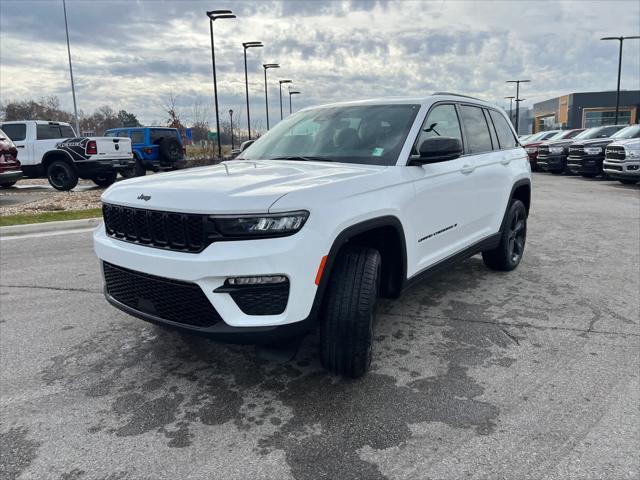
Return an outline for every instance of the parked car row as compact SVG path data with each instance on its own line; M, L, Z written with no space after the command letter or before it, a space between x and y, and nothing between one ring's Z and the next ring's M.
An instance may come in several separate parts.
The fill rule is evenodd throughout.
M633 184L640 181L640 125L614 125L572 130L540 132L520 140L527 152L532 169L554 173L576 174L590 178L600 175L614 179L626 184Z
M32 178L46 178L55 189L63 191L71 190L77 185L79 178L89 179L100 186L108 186L114 183L119 172L124 178L145 175L147 170L171 170L184 167L186 160L181 135L176 128L152 127L124 128L107 130L104 137L79 137L69 123L35 120L23 121L12 121L0 123L3 132L0 139L0 188L12 187L22 175Z

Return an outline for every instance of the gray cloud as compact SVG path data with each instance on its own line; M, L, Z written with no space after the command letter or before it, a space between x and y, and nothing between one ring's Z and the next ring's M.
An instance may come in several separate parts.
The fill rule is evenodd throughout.
M574 91L614 89L617 60L616 44L598 41L599 36L618 34L640 34L640 5L636 2L592 2L581 4L562 2L476 2L446 1L426 2L404 1L269 1L216 2L215 8L232 8L239 19L215 22L216 47L221 110L244 111L244 67L241 42L251 40L264 41L265 48L248 51L252 117L264 118L264 79L261 63L280 62L282 69L269 71L270 110L279 112L277 78L292 78L304 94L294 99L297 106L386 95L427 94L439 89L479 95L502 105L504 96L512 93L504 81L516 77L532 77L523 94L531 102ZM79 105L87 112L104 103L136 112L145 122L165 118L160 105L173 91L186 118L196 98L200 98L211 115L211 65L208 22L204 11L211 6L210 1L86 1L66 0ZM66 108L71 108L62 7L59 1L1 0L0 5L0 84L3 100L56 94ZM640 42L626 42L622 83L626 89L640 88Z

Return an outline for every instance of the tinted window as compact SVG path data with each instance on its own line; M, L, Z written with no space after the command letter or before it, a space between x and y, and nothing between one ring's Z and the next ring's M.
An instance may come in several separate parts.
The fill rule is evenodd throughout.
M67 125L60 125L59 128L60 128L61 136L60 138L70 138L75 137L75 133L73 130L73 128Z
M20 141L25 140L26 136L26 124L3 124L2 128L6 135L13 141Z
M481 108L477 107L462 105L460 109L463 124L465 129L466 153L480 153L492 150L491 138L486 120L483 112Z
M62 138L61 132L60 131L60 127L57 125L41 124L37 124L37 140L51 139L55 139Z
M130 136L132 144L143 144L144 142L144 132L139 130L135 131L130 131Z
M454 105L446 104L435 106L429 113L422 127L416 143L414 153L416 153L424 140L428 138L440 136L457 138L462 142L461 130L456 110Z
M160 143L163 138L167 137L172 136L180 140L180 137L176 129L150 129L150 137L151 143L156 145Z
M506 149L513 148L517 146L517 142L511 129L504 116L499 113L495 111L491 110L490 113L491 118L495 127L498 138L498 141L501 149Z

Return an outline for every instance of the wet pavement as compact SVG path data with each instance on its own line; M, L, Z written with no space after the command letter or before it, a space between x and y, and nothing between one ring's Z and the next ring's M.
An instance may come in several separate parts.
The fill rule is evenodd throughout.
M0 240L0 478L105 479L290 479L461 479L639 478L640 423L640 299L640 189L607 182L538 174L534 178L534 194L525 257L519 268L510 274L488 271L478 255L407 291L400 300L381 302L372 372L361 380L347 380L324 373L319 363L317 336L305 338L292 361L267 359L252 347L221 345L147 324L110 307L102 296L102 284L89 233Z

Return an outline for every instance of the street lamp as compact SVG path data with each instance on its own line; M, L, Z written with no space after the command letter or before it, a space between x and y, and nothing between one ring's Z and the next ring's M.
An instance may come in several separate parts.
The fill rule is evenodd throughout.
M255 41L253 42L247 42L243 43L244 55L245 80L246 96L247 115L248 135L248 139L251 139L249 103L248 79L247 66L247 48L263 47L262 42Z
M264 71L265 91L266 118L267 132L269 129L269 119L268 98L268 93L267 74L267 70L271 68L280 68L280 65L275 63L271 63L267 64L263 64Z
M233 122L233 113L234 113L232 109L229 110L230 120L231 140L231 148L233 151L234 147L234 141Z
M516 134L519 134L519 129L518 131L519 125L519 87L520 83L528 83L532 81L530 80L508 80L510 81L506 81L506 83L516 83L516 96L515 100L516 104L516 113L515 126Z
M212 63L213 75L215 108L216 118L218 157L222 157L221 149L220 126L219 120L217 86L214 45L213 26L213 22L218 19L236 18L236 16L232 14L232 10L215 10L211 11L207 11L206 13L210 20L210 33L211 41Z
M510 101L510 106L509 115L510 121L513 121L512 108L513 99L517 98L514 96L506 96L503 98L511 100Z
M619 37L604 37L600 40L617 40L620 42L619 47L618 77L617 82L616 101L616 105L615 118L614 125L617 125L619 113L620 82L621 78L622 53L623 43L624 39L640 39L640 36L629 36L625 37L621 36Z
M290 115L292 112L292 99L291 101L292 95L301 94L301 92L299 91L293 90L289 90L289 97Z
M68 54L70 74L72 93L74 107L74 111L76 131L76 135L79 136L81 135L79 124L79 120L78 116L76 100L75 89L74 83L72 66L70 50L69 38L67 18L66 9L66 5L65 0L63 0L63 8L64 14L66 35Z
M292 80L288 79L284 80L279 80L279 84L280 104L280 108L281 120L283 119L283 115L282 98L282 84L287 83L292 83Z

